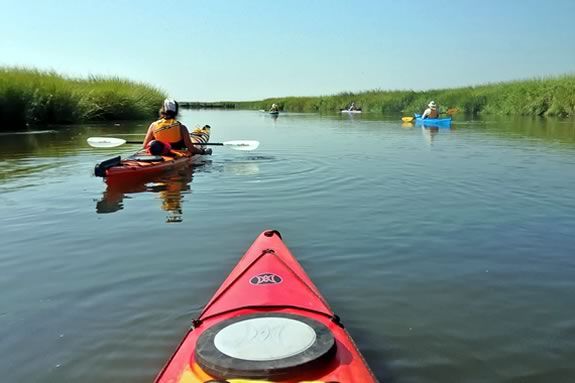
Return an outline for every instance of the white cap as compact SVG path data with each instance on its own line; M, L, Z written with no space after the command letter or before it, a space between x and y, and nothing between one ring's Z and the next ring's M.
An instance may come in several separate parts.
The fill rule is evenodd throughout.
M428 107L433 108L437 107L436 106L436 103L434 101L430 101L430 104L429 102Z
M171 99L165 99L163 103L163 111L166 112L172 112L176 113L177 111L177 105L175 100Z

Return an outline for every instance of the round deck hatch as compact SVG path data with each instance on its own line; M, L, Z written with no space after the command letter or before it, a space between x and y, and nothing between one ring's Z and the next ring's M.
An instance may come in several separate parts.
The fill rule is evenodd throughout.
M336 347L334 338L330 330L318 321L298 315L279 313L264 313L247 315L229 319L210 327L198 339L195 352L197 363L209 374L219 378L284 378L297 373L302 373L302 369L319 368L333 356Z

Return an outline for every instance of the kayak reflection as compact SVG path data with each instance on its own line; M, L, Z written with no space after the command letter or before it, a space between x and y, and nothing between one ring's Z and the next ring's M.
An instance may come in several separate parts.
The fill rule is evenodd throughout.
M426 143L430 146L432 146L435 140L437 135L441 133L443 135L447 133L453 133L456 129L452 126L448 128L441 128L434 126L423 126L422 124L421 128L422 134L425 139Z
M439 133L439 129L436 127L428 127L422 126L422 133L428 145L432 146L436 135Z
M409 129L414 127L414 124L411 122L402 122L401 127L405 129Z
M194 167L183 169L178 172L168 174L156 179L152 182L146 182L115 185L108 185L102 196L102 199L97 202L95 211L99 214L113 213L118 211L124 209L124 199L131 199L130 195L144 192L153 193L157 193L161 200L161 208L167 212L166 223L178 223L183 221L183 214L182 203L184 198L184 194L188 194L191 189L190 184L193 177Z

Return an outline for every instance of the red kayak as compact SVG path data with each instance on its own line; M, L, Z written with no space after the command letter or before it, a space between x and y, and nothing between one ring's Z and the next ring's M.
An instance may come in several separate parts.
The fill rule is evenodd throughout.
M194 165L201 157L201 155L190 155L188 151L182 150L171 150L170 155L150 155L144 148L133 155L124 159L119 156L110 159L97 164L94 170L94 175L105 178L107 184L116 184L133 183L152 179L157 176L170 171ZM210 128L206 125L205 127L194 130L191 134L192 142L197 143L200 148L202 143L208 142L210 135Z
M258 382L313 382L368 383L377 381L351 338L318 290L285 245L277 231L265 231L255 241L200 314L172 357L156 378L157 383L190 383L221 382L237 383Z

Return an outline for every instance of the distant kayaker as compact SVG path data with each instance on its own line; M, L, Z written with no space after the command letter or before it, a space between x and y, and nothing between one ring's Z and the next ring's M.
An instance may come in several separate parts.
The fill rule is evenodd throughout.
M421 117L423 119L427 118L432 119L437 119L439 116L439 114L436 103L434 101L430 101L429 105L428 103L428 108L424 111Z
M354 102L352 102L348 109L348 111L353 111L357 110L357 109Z
M154 155L170 154L171 149L181 150L186 149L192 154L211 154L211 149L205 149L195 146L191 138L187 127L176 119L179 107L177 102L172 99L165 99L160 110L160 119L152 123L149 127L143 143L144 148L148 148L149 152Z
M279 110L279 108L277 104L273 103L270 109L270 112L278 112Z

